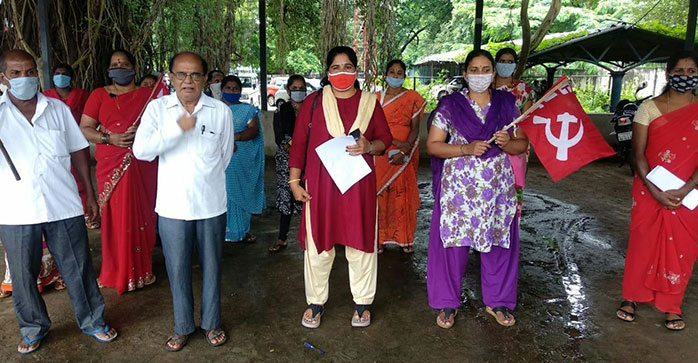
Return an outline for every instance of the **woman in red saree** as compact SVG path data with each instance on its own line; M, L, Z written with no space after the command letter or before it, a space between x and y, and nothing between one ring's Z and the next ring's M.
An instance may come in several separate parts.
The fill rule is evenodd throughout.
M418 139L419 133L419 123L424 111L425 101L417 92L403 87L407 66L400 60L392 60L386 66L386 82L388 87L377 95L386 117L393 139L392 143L384 155L374 156L378 193L378 253L382 253L385 244L395 244L402 248L404 253L412 253L417 220L416 216L420 203L419 192L417 186L417 171L419 163Z
M44 91L43 94L48 97L59 99L65 103L70 109L73 116L79 125L84 106L90 93L80 88L73 87L74 71L70 65L64 63L60 63L53 67L53 82L54 88ZM84 207L86 202L86 191L84 186L73 169L71 171L78 187L78 191ZM88 229L96 229L100 227L100 222L86 223ZM82 151L88 155L88 161L91 157L89 155L90 151L88 148Z
M616 314L623 321L634 321L637 303L649 303L666 314L664 326L670 330L684 330L685 324L681 315L681 304L698 252L698 208L691 210L681 204L684 197L698 186L698 98L692 93L698 81L698 56L691 52L681 52L669 59L667 69L668 86L664 94L642 104L636 115L633 131L633 146L636 162L636 174L632 189L633 203L622 293L624 299ZM687 183L678 190L661 191L647 179L647 174L659 165Z
M95 154L98 189L98 201L102 217L102 263L99 281L103 286L116 288L118 295L154 283L156 278L152 273L152 250L155 243L155 229L156 215L154 211L156 191L157 162L144 162L133 157L131 147L141 112L149 100L152 88L137 88L134 81L135 73L135 60L131 54L122 50L116 50L111 56L109 74L114 84L93 91L86 104L80 125L86 138L97 145Z

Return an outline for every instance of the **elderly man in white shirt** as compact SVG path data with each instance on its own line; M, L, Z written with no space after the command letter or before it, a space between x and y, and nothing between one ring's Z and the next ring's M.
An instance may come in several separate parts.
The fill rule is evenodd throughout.
M102 342L112 342L118 333L106 325L103 318L104 303L93 272L83 209L75 181L70 171L71 161L87 190L87 221L94 221L99 214L92 186L86 154L82 152L88 145L67 106L61 101L45 97L38 92L38 73L35 61L26 51L10 50L0 56L0 82L10 88L0 99L0 137L20 177L17 181L8 161L0 156L0 235L7 253L10 271L13 278L13 300L22 338L18 347L18 353L27 354L38 349L51 324L44 301L38 293L36 281L40 271L43 237L64 279L79 327L86 334Z
M140 160L151 161L158 157L158 185L155 209L159 216L159 229L173 301L174 319L174 334L167 339L165 350L178 351L182 349L195 329L191 275L191 260L194 244L198 252L203 276L201 311L201 327L210 346L219 346L227 340L226 333L221 329L220 310L221 257L226 225L226 206L225 170L233 154L234 131L231 110L222 102L201 93L206 81L207 63L198 55L187 51L174 56L170 62L170 78L177 93L154 100L147 106L136 134L133 146L134 156Z

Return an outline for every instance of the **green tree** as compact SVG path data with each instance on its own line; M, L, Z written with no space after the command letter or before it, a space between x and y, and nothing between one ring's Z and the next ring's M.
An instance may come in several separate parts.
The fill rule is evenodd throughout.
M309 75L312 73L320 73L322 70L322 66L320 61L316 55L305 49L297 49L288 53L286 57L286 63L288 72L298 74Z
M425 0L421 1L403 0L398 0L395 5L397 22L394 30L398 47L397 54L400 55L405 51L408 46L414 42L419 42L422 37L429 39L439 32L443 23L450 21L452 15L453 5L450 0Z

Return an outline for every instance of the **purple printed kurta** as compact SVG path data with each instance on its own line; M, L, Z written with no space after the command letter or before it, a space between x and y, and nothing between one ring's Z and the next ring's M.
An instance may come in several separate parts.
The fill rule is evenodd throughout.
M494 145L481 157L469 156L444 159L432 157L434 207L430 232L427 282L430 305L435 308L458 307L462 279L468 255L468 247L481 251L483 276L483 299L487 305L514 307L518 266L518 229L513 171L506 155L498 146ZM492 91L491 103L483 110L467 98L465 91L444 97L433 114L430 124L440 128L449 134L448 143L461 144L478 140L486 140L513 120L519 113L512 95L502 91Z

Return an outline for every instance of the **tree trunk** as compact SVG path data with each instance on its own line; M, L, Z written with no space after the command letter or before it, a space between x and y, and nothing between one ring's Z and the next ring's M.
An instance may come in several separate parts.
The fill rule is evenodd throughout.
M550 29L561 8L561 0L552 0L550 7L545 17L532 37L531 35L530 22L528 16L528 12L529 0L522 0L521 5L522 46L519 55L519 61L513 78L520 78L526 68L526 64L530 53L538 47Z
M323 47L323 56L326 56L333 47L345 44L346 38L346 21L347 7L344 0L323 0L322 5L322 12L325 16L323 30L324 28Z

